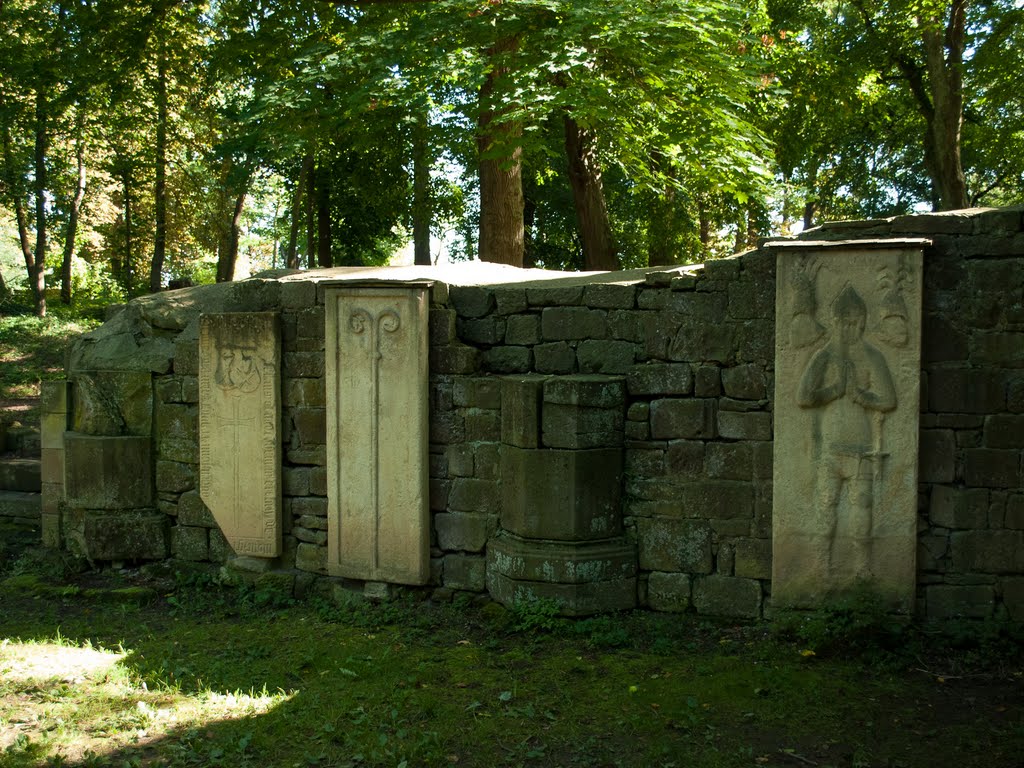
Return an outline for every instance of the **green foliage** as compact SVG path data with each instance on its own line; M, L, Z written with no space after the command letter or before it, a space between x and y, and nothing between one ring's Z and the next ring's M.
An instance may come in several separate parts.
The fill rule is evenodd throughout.
M557 600L540 598L534 599L519 599L513 604L511 611L513 618L511 625L512 631L524 633L552 633L563 629L566 625L566 621L560 617L561 605Z

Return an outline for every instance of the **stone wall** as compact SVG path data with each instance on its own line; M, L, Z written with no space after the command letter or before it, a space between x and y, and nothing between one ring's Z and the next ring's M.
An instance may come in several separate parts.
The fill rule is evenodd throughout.
M420 275L432 279L429 335L431 586L442 591L489 592L506 601L525 595L558 598L578 613L637 605L662 610L757 618L770 609L771 573L775 257L764 248L699 267L664 268L591 276L506 271L485 277L468 264ZM137 301L74 348L70 362L72 429L65 438L67 471L111 461L144 436L152 454L128 481L130 502L102 501L86 507L68 497L44 536L99 560L167 557L221 563L234 556L198 493L198 313L278 311L282 330L283 554L273 562L247 557L235 567L291 572L299 594L326 580L328 524L323 280L339 278L337 270L188 289ZM934 242L925 250L918 575L918 613L933 619L963 616L1024 620L1024 229L1020 208L826 225L801 237L822 240L920 236ZM129 530L142 540L135 555L96 532ZM140 503L137 482L152 482L152 501ZM551 508L532 518L522 512L546 498ZM107 525L114 516L132 523Z

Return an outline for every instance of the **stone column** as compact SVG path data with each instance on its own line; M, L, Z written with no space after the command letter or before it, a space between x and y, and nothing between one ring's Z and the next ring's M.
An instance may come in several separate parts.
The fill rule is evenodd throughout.
M64 434L68 427L69 383L65 380L43 382L41 396L41 459L42 543L47 547L58 549L63 546L62 517L62 505L64 494L65 451L64 446Z

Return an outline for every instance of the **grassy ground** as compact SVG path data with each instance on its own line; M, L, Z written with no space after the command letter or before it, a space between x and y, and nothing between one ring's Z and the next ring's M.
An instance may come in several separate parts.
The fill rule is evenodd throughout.
M557 619L541 604L510 611L465 600L435 605L416 596L376 605L357 601L343 607L315 599L294 606L267 588L217 586L206 574L161 579L88 573L69 580L29 552L0 583L0 764L7 766L678 766L1020 766L1024 757L1024 720L1021 646L994 632L938 637L876 618L839 613L775 625L723 623L641 612L574 622Z

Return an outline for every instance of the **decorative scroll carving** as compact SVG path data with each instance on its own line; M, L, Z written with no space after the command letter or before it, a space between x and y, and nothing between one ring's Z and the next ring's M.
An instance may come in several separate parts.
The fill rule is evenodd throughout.
M921 251L892 249L852 252L792 248L779 252L777 277L776 383L773 506L773 601L780 606L812 607L863 584L881 594L896 609L909 611L915 593L917 422L919 391L919 346L910 340L920 338Z
M328 570L333 575L376 581L421 584L429 577L429 516L427 504L427 325L428 289L423 286L395 286L386 288L341 288L328 290L326 303L327 325L328 457L329 513Z
M281 457L279 368L280 332L276 315L269 313L237 313L202 316L200 323L200 492L229 543L237 554L274 557L281 553Z

